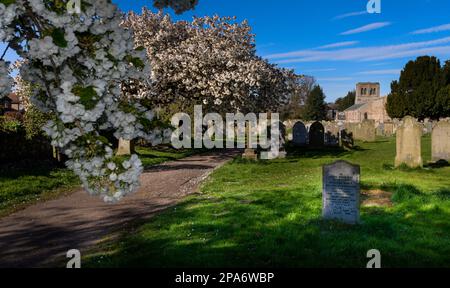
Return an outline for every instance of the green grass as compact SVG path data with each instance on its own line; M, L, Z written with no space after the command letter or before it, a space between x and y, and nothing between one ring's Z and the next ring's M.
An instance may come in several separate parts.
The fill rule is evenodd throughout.
M369 249L380 249L382 256L382 267L450 267L450 167L415 169L394 169L395 139L381 139L375 143L356 143L361 146L355 151L328 150L324 151L299 151L287 159L254 163L238 159L216 171L202 189L202 194L191 196L177 206L144 223L137 223L125 232L119 241L104 243L84 257L84 267L278 267L364 267L367 263L366 254ZM352 226L321 220L321 166L342 158L361 165L362 189L382 189L393 193L393 207L361 208L361 225ZM430 138L423 138L424 160L430 160Z
M4 216L11 213L24 208L38 201L47 200L69 193L79 185L79 180L72 172L66 169L56 167L51 161L38 161L34 162L24 161L8 165L2 165L0 168L0 216Z
M184 149L178 150L171 148L172 147L162 145L157 147L150 148L146 147L137 147L136 151L140 158L142 162L145 169L147 169L155 165L163 163L163 162L176 160L190 156L199 153L203 152L203 150L188 149Z
M0 217L6 215L24 208L39 201L54 199L63 195L68 195L77 189L80 185L78 177L69 170L64 168L57 167L50 161L23 161L15 163L0 166ZM186 157L199 152L194 150L177 150L164 146L154 148L137 147L136 151L139 155L144 166L147 169L154 165L169 161Z

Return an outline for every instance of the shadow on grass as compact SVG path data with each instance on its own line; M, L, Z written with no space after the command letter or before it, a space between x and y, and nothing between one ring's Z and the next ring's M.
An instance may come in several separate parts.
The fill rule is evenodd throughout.
M327 157L334 157L339 158L353 153L353 151L360 151L356 149L352 150L347 150L340 147L329 147L323 146L325 147L316 148L305 146L298 146L290 145L286 147L287 154L288 152L288 157L310 158L315 159Z
M439 160L439 161L431 163L424 165L424 168L427 168L438 169L446 167L450 167L450 163L448 161L444 160Z
M446 189L433 193L431 197L411 185L388 185L395 192L396 204L393 208L363 208L361 218L362 224L353 226L331 221L321 221L321 200L320 193L306 195L294 189L284 190L259 191L245 196L223 194L211 196L203 195L197 196L155 218L146 224L139 227L135 233L124 236L118 243L102 248L114 252L93 254L83 262L89 267L251 267L365 267L367 250L376 248L383 252L383 267L448 267L450 263L450 240L448 236L450 225L448 209L442 209L443 202L437 198L449 200L450 191Z
M20 160L14 163L0 164L0 178L5 179L16 179L23 176L50 176L51 172L57 170L62 167L56 163L52 160L41 160L37 161L32 159L26 160Z

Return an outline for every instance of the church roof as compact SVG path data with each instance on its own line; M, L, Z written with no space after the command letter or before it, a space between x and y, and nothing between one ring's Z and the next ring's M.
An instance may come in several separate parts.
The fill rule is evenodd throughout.
M366 105L368 103L359 103L361 104L356 104L345 110L344 112L349 111L354 111L359 109Z

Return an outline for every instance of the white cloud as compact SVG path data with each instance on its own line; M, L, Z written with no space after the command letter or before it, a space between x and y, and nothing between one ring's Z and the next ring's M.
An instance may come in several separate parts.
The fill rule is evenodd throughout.
M395 75L400 74L401 70L399 69L389 69L387 70L378 70L364 71L357 74L361 75Z
M315 49L324 49L337 48L349 46L353 46L358 44L361 42L357 41L344 41L346 42L342 42L334 43L318 47Z
M391 25L391 23L389 22L378 22L370 24L358 28L346 31L340 34L341 35L351 35L366 32L378 29Z
M303 71L309 73L318 72L329 72L338 70L335 68L324 68L320 69L321 68L317 69L313 69L305 70Z
M281 64L290 63L312 62L321 61L369 61L404 58L428 54L439 55L450 55L450 37L446 37L428 41L414 42L402 44L382 46L373 46L357 48L350 48L325 51L312 49L269 55L265 58L274 59L278 59L277 63Z
M445 31L449 31L450 29L450 24L444 24L446 25L442 25L433 27L430 28L413 31L411 34L427 34L440 32Z
M369 13L366 11L359 11L357 12L353 12L340 15L337 16L332 19L333 20L338 20L350 17L359 16L364 15Z

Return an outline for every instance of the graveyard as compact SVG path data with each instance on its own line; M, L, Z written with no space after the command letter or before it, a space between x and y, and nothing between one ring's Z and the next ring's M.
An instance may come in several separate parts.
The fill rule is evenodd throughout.
M61 0L0 0L0 268L60 267L73 268L225 268L272 269L295 268L450 268L450 42L448 16L450 2L414 0L405 7L401 1L338 1L174 0L133 1ZM208 282L206 275L181 272L176 283Z
M136 226L130 231L124 232L120 240L104 243L91 251L85 260L90 267L366 267L366 252L375 247L382 252L383 267L443 267L449 265L450 240L449 236L450 194L450 167L427 165L422 169L394 168L396 137L378 137L375 142L356 142L357 150L331 149L302 149L290 148L286 159L259 162L237 159L216 171L202 187L200 192L151 220ZM344 160L360 166L361 196L360 221L358 225L347 224L340 221L327 221L322 218L322 166L330 164L337 160ZM421 145L424 164L431 160L431 136L422 137Z

